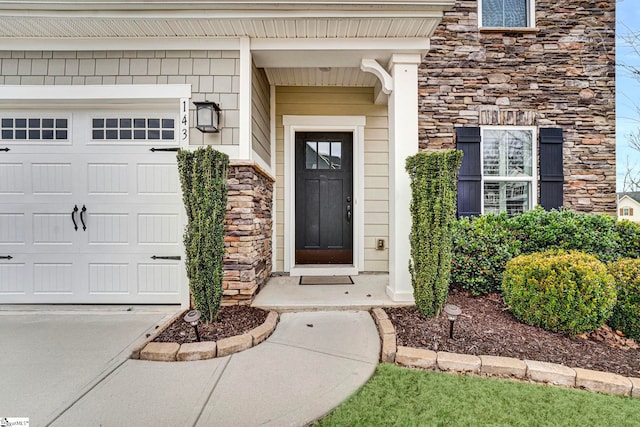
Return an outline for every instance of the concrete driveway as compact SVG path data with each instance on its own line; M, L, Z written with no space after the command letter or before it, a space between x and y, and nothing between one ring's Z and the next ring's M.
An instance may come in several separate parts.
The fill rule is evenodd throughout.
M4 306L0 311L0 343L2 350L0 360L0 417L28 417L32 426L45 426L127 360L132 348L166 318L177 311L180 307L137 307L127 311L128 307L36 307Z
M256 347L225 357L201 361L169 363L127 359L133 346L142 340L144 335L172 313L135 311L76 313L71 312L7 313L0 306L0 338L6 350L0 360L0 417L29 417L31 426L77 427L165 426L300 426L307 425L327 413L363 385L374 372L379 358L380 342L376 327L368 312L358 311L283 313L273 335Z

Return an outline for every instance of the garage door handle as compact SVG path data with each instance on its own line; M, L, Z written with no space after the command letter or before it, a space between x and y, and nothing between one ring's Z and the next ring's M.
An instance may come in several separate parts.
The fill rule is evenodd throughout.
M83 215L87 210L86 206L84 204L83 206L80 213L80 217L83 227L83 231L86 231L87 228L84 220Z
M6 255L8 256L0 256L0 259L3 259L10 260L14 258L10 255Z
M158 259L165 260L181 260L181 256L158 256L154 255L150 258L154 260L160 260Z
M76 232L78 229L78 227L75 218L75 213L78 212L78 208L76 204L72 212L71 211L71 216L74 226Z
M179 147L158 148L153 147L149 150L152 152L157 152L155 151L164 152L177 152L179 149Z
M7 147L3 147L5 148L0 149L0 151L4 151L7 152L11 150Z

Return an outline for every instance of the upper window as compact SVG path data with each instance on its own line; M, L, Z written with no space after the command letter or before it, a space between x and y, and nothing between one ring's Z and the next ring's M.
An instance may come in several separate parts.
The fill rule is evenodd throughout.
M493 213L506 212L511 215L529 210L535 203L534 183L535 173L534 153L535 149L535 130L531 128L504 128L484 127L481 134L482 142L482 175L483 213Z
M533 0L479 0L479 6L480 26L487 28L516 28L533 27Z
M92 118L92 140L120 141L137 140L174 140L175 130L175 120L170 118Z
M28 117L3 117L0 119L1 127L1 140L24 140L37 141L68 140L68 131L69 119L65 118L50 118Z
M623 208L622 211L623 211L622 214L624 216L629 216L631 215L630 210L630 208Z

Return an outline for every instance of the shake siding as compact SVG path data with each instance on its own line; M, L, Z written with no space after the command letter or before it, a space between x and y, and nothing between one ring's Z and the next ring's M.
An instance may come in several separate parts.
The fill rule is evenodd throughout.
M253 65L252 68L252 148L267 164L271 164L270 133L270 86L264 69L259 69Z
M217 145L237 145L239 141L239 119L238 104L239 82L239 51L211 51L52 51L0 51L0 85L95 85L136 84L190 84L192 89L192 101L213 101L219 104L223 111L221 115L222 131L217 134L203 134L195 128L195 107L190 103L191 119L190 145L212 144ZM179 107L176 102L176 112Z
M380 251L375 250L376 238L384 238L388 245L388 206L389 200L388 165L388 127L387 106L373 104L373 88L343 87L277 87L276 92L276 166L277 210L276 263L273 271L284 271L284 132L282 115L366 115L364 159L365 216L364 221L364 247L365 261L363 271L388 271L388 249Z

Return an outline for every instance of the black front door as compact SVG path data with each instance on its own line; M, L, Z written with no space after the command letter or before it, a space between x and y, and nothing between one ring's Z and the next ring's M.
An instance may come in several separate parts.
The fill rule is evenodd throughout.
M295 264L353 264L352 244L353 240L352 149L353 136L352 132L297 132L295 144L296 161L295 228L296 232L295 257Z

